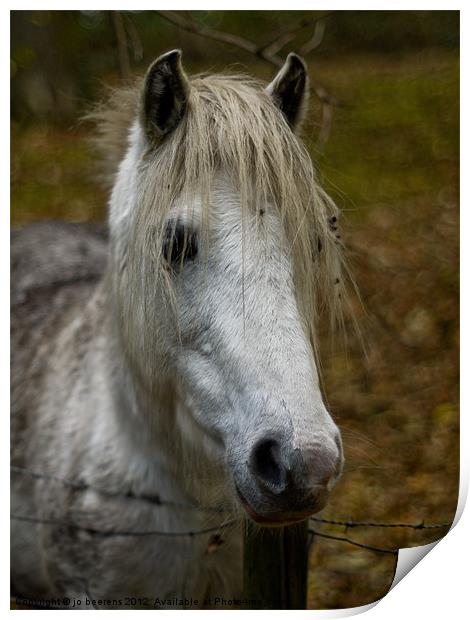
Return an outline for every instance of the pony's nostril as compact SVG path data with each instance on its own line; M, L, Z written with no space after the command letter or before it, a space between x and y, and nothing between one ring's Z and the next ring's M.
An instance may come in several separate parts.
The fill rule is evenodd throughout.
M273 487L278 487L282 486L284 482L285 474L280 455L279 445L277 441L273 439L264 439L257 443L252 452L250 463L252 472L260 481Z

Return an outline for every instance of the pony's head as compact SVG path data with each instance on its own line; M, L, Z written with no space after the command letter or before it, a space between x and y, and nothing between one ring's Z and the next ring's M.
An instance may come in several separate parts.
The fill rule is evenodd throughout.
M150 395L167 389L175 395L170 408L173 422L222 471L234 494L255 521L274 524L299 520L322 508L343 464L340 434L323 403L317 371L315 325L319 307L328 306L334 315L340 289L338 245L331 224L337 209L317 184L310 157L295 134L306 107L308 78L303 60L291 53L282 69L267 87L246 76L199 75L189 79L182 70L180 51L172 51L158 58L149 68L140 92L138 109L130 133L128 150L120 166L112 194L110 213L114 283L123 342L136 378Z

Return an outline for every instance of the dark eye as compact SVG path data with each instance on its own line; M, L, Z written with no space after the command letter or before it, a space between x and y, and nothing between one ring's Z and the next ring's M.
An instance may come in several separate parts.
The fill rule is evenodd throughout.
M175 265L194 260L198 251L197 236L195 232L189 230L181 224L168 223L164 237L163 256L168 263Z

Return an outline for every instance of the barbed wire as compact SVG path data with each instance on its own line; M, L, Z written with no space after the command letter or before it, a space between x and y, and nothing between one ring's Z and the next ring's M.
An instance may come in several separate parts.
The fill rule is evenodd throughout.
M74 490L81 491L89 490L111 498L118 498L145 501L158 506L172 506L189 509L218 513L225 512L222 508L205 506L163 499L158 495L137 494L130 490L124 493L96 487L80 480L76 481L50 474L46 474L22 467L12 465L10 469L14 473L28 476L34 479L38 479L56 482Z
M452 522L435 523L431 524L425 524L424 521L417 523L387 523L373 522L355 521L347 520L343 521L337 520L332 520L315 517L310 517L310 521L338 526L345 526L346 528L363 527L390 528L409 528L417 530L430 529L443 529L451 526Z
M103 530L70 522L52 518L33 517L26 515L22 515L11 513L10 518L16 520L40 524L71 528L104 538L109 537L142 537L151 536L174 537L192 537L220 531L229 527L240 521L237 519L232 519L216 526L204 528L200 530L192 530L176 532L169 532L157 530L137 531Z
M351 545L359 547L372 551L389 554L397 555L399 550L397 549L389 549L378 547L373 546L350 539L346 537L341 537L328 534L318 531L310 527L308 532L314 536L317 536L338 541L345 542Z
M200 529L175 532L156 530L124 530L105 530L49 517L38 517L13 513L9 517L14 520L46 525L71 528L101 537L148 537L152 536L173 537L192 537L219 532L241 522L239 518L232 518L218 525ZM120 493L93 486L81 481L75 481L50 474L39 472L23 467L12 465L11 472L50 482L57 482L68 488L80 491L91 490L108 497L129 499L149 502L156 506L174 506L182 508L222 513L227 512L220 508L164 500L158 495L135 494L131 491ZM418 523L391 523L345 520L326 519L318 517L310 517L309 522L351 528L364 527L387 528L408 528L416 530L433 529L443 529L451 526L452 522L426 524L422 521ZM354 540L344 536L337 536L309 527L309 534L308 547L309 551L315 535L316 536L342 542L371 551L396 555L399 549L388 549L371 545Z

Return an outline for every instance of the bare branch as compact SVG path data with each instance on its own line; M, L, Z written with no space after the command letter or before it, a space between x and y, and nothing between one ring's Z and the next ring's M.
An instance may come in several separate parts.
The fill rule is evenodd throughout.
M325 24L325 20L335 11L329 11L313 20L309 19L310 20L303 19L291 30L275 37L268 43L264 44L261 49L267 50L269 54L277 54L288 43L297 37L301 31L307 28L311 29L313 27L315 28L314 37L316 32L317 26L320 22ZM299 54L303 54L305 56L307 52L303 52L299 51Z
M322 121L316 144L316 150L322 153L327 142L331 131L333 116L333 108L331 104L323 100L322 111Z
M314 34L307 42L303 44L299 51L299 54L304 56L320 46L323 40L324 35L325 31L325 20L318 20L315 24Z
M139 62L143 59L143 45L137 30L129 14L125 13L124 15L127 33L128 33L133 52L134 61Z
M297 30L289 32L283 33L274 40L262 48L260 49L260 53L265 55L267 58L271 58L277 54L285 45L297 37Z
M130 63L128 51L126 31L124 26L122 14L118 11L111 11L111 18L117 42L119 66L121 76L125 81L129 81L131 76Z
M322 21L324 30L324 20L329 14L323 16L312 22L302 22L296 27L290 31L282 34L272 41L267 44L260 46L253 42L240 36L213 29L198 26L191 20L174 11L155 11L163 18L186 31L199 36L203 36L212 40L232 45L270 63L279 68L284 64L284 59L278 56L278 52L289 42L293 40L301 30L314 24L317 35L314 34L315 44L319 36L317 26ZM329 96L325 89L318 85L314 85L313 88L317 96L322 102L325 101L331 105L338 105L338 101L336 98ZM313 40L312 38L308 43L310 45ZM314 46L318 47L319 43Z
M217 41L233 45L253 54L258 55L258 46L250 41L238 36L216 30L205 28L201 28L197 26L190 20L184 17L179 13L171 11L164 11L160 10L156 12L163 18L184 30L194 34L208 38Z

